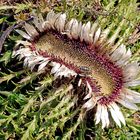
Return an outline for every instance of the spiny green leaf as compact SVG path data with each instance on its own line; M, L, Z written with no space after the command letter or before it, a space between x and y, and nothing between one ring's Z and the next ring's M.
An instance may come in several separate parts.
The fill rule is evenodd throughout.
M0 18L0 24L2 24L5 20L6 22L7 17L6 16L2 18Z
M10 74L8 74L0 72L0 73L3 77L0 78L0 83L5 82L3 81L7 81L7 82L13 78L18 76L22 74L24 71L22 70L23 71L13 72L9 70L10 72Z
M64 97L62 96L64 95L71 89L71 85L67 87L61 86L59 87L61 88L59 88L54 92L51 91L50 94L51 92L50 97L47 98L47 100L42 102L40 106L40 110L41 109L47 104L58 97L60 96ZM49 93L48 92L48 94L49 94ZM52 97L52 95L53 95L53 96Z
M36 97L33 97L29 99L28 103L24 106L22 111L21 114L22 116L22 114L26 114L26 112L30 109L33 104L34 104L35 100Z
M54 109L55 111L50 113L49 116L47 114L45 118L47 120L54 118L56 118L60 116L65 114L65 113L70 111L70 108L74 106L74 104L76 103L73 102L69 103L66 107L62 108L60 108L62 109L57 111L57 109ZM57 108L57 106L55 107ZM59 104L58 105L59 107Z
M0 58L0 62L4 62L5 66L6 66L9 61L10 61L12 53L11 51L7 51L3 56L3 57Z
M82 124L83 119L85 116L85 111L84 114L82 110L81 113L80 113L78 118L76 122L75 124L74 122L74 125L68 129L69 130L65 133L63 138L61 139L64 140L70 140L71 138L72 133L75 133L77 128L80 124L81 122Z
M18 92L19 90L25 86L30 83L32 83L32 81L36 79L38 76L39 74L40 76L41 72L34 72L31 74L28 73L28 75L22 78L18 83L13 83L16 85L16 89L15 87L14 92Z
M21 139L22 140L34 140L33 136L32 135L36 128L37 123L36 116L33 117L35 118L31 121L29 126L28 127L28 128L23 135Z

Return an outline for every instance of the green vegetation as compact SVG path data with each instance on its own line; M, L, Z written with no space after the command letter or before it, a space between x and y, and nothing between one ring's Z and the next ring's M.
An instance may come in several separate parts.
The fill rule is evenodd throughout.
M41 12L44 16L52 9L57 12L66 12L69 18L73 17L83 22L90 20L92 22L98 20L103 30L108 26L112 27L112 35L121 22L121 32L118 38L121 42L121 37L126 38L122 41L133 51L133 57L132 59L140 61L140 34L138 30L140 27L140 10L138 7L139 3L135 0L102 0L100 3L98 0L94 1L90 0L82 0L78 1L74 0L61 0L60 2L53 0L49 2L43 0L36 2L27 1L17 2L1 2L0 9L0 50L2 50L0 54L0 140L19 140L17 139L26 140L65 140L69 139L78 140L91 139L102 140L136 140L140 139L140 112L130 111L122 107L123 114L125 115L127 125L120 128L115 125L115 123L111 123L110 127L102 130L100 125L95 125L93 116L88 116L84 119L80 119L86 115L81 111L80 107L75 107L78 96L69 94L71 87L65 84L65 80L58 84L58 81L54 81L54 77L48 73L32 71L23 66L23 60L19 61L12 57L12 52L15 46L17 40L18 40L22 37L15 32L16 27L21 28L22 21L29 20L33 14ZM140 86L134 87L134 89L140 93Z

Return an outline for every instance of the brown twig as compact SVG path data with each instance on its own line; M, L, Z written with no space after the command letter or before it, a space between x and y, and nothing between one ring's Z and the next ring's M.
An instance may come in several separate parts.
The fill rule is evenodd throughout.
M9 27L5 30L7 31L4 31L4 32L0 38L0 52L1 54L2 47L5 41L5 40L7 37L11 32L14 28L15 25L13 25Z
M0 39L0 53L1 53L3 45L7 37L8 35L9 37L9 35L14 29L19 27L23 25L25 22L25 21L22 21L17 24L15 24L13 25L8 27L1 36ZM28 21L32 19L32 17L27 20L26 21Z

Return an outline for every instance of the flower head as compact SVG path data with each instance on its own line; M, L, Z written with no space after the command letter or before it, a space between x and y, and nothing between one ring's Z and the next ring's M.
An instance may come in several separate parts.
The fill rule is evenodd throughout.
M90 21L84 24L83 24L75 19L72 19L69 21L66 20L66 14L59 13L57 14L52 11L47 14L45 21L41 14L35 18L31 24L25 23L24 27L25 31L19 30L15 30L20 34L26 39L26 41L20 40L17 44L19 47L19 49L14 51L13 56L19 56L19 60L20 59L24 58L24 65L29 67L32 71L37 64L38 66L38 72L46 68L44 67L49 67L51 75L54 75L55 79L62 78L66 77L74 81L77 87L85 86L87 92L82 91L85 97L83 97L84 103L81 108L87 111L95 107L98 109L96 109L95 120L96 124L102 121L102 128L109 126L109 112L117 125L121 127L121 123L125 125L125 120L123 115L119 107L119 103L120 104L127 108L137 110L138 108L135 103L140 103L140 94L135 91L129 89L128 87L140 85L140 79L136 79L139 73L139 67L137 62L131 62L131 53L130 49L127 50L125 45L119 42L115 43L117 36L120 31L120 27L125 21L123 19L113 35L108 39L108 35L111 29L109 27L104 30L103 31L97 22L91 23ZM74 85L72 89L74 91ZM78 79L78 82L75 81Z

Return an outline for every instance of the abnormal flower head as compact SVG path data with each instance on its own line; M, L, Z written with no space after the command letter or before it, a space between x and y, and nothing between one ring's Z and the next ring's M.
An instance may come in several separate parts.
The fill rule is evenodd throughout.
M82 87L80 86L85 85L89 92L84 92L85 96L83 100L86 102L82 106L83 109L89 110L96 107L95 122L97 123L102 122L102 128L109 126L109 111L117 125L121 127L121 123L125 125L125 120L123 115L118 105L120 104L128 108L137 110L138 108L135 103L140 103L140 94L135 91L128 89L128 87L140 85L140 79L136 79L139 73L139 67L137 62L131 62L131 53L130 49L127 50L125 44L115 43L115 40L119 31L120 31L120 27L125 21L123 20L118 27L113 35L108 40L107 37L110 31L109 27L102 31L97 21L93 25L90 21L85 24L83 24L75 19L72 19L69 21L66 20L66 14L59 13L57 14L52 11L47 14L45 21L41 14L35 18L31 24L25 23L24 27L25 31L19 30L15 30L20 34L27 40L25 41L18 41L17 46L19 46L19 49L14 51L13 56L19 56L19 60L20 59L24 58L24 65L27 66L33 70L36 65L38 65L38 71L44 70L46 66L50 68L50 73L54 75L55 79L66 77L74 80L78 77L77 87ZM74 85L73 88L74 91Z

